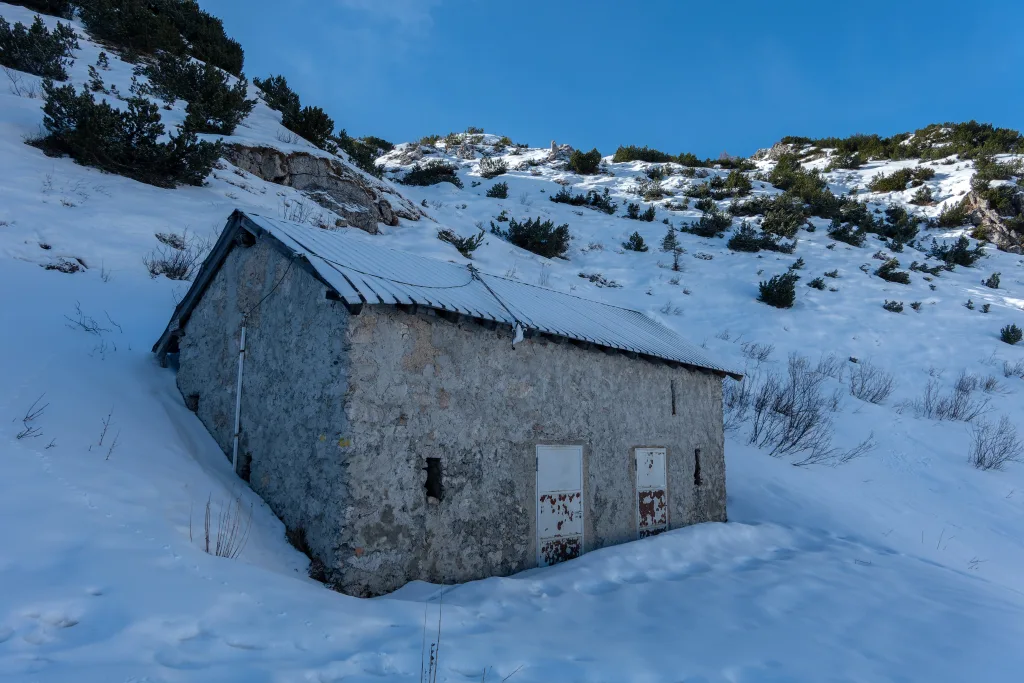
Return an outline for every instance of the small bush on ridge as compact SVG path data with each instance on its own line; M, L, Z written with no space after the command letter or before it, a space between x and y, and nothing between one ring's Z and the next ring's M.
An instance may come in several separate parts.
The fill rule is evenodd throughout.
M53 32L48 30L40 17L36 17L30 28L17 21L12 27L4 18L0 16L0 65L46 78L63 81L67 79L67 69L73 62L71 51L79 48L76 34L72 26L58 22Z
M486 197L495 198L508 199L508 182L497 182L486 191Z
M791 271L784 274L774 276L767 281L759 282L759 295L758 300L776 308L791 308L795 301L795 284L800 277Z
M507 229L500 228L492 222L490 232L514 245L541 256L548 258L564 258L571 238L567 224L555 227L552 220L542 220L538 217L521 223L511 218Z
M595 148L588 152L584 153L579 150L575 150L570 154L570 158L568 164L569 169L578 174L583 175L592 175L598 173L601 159L600 152Z
M438 239L453 245L463 257L471 259L474 251L483 243L484 237L484 231L481 229L477 235L469 237L462 237L450 229L443 229L438 231L437 235Z
M104 101L97 103L87 88L78 94L71 85L56 87L51 81L45 81L44 126L49 135L35 143L49 155L69 155L79 163L162 187L173 187L180 184L202 185L220 154L220 145L198 140L194 132L183 130L166 142L157 142L165 132L157 105L142 97L129 98L127 110L116 110Z

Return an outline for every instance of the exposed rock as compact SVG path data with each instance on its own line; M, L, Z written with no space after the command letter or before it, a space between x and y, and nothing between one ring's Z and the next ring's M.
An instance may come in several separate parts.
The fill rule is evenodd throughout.
M980 226L984 231L989 233L989 239L1000 249L1007 252L1017 254L1024 253L1024 236L1012 230L1001 216L990 206L988 201L974 191L969 191L962 201L963 206L970 214L975 225Z
M774 144L771 148L763 148L756 151L751 157L752 160L768 160L775 161L784 154L792 153L796 153L799 149L796 145L788 143L783 143L779 142Z
M553 140L548 159L549 161L562 160L568 160L574 150L572 146L568 144L557 145Z
M423 214L417 207L382 182L377 182L348 166L340 160L301 152L286 153L270 147L251 147L239 145L225 146L224 157L239 168L267 181L295 188L303 192L320 205L342 216L346 224L373 234L378 232L378 222L397 226L399 217L417 221Z

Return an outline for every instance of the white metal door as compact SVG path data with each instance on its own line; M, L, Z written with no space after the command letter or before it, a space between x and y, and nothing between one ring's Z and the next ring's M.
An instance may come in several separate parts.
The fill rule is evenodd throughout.
M538 565L545 566L577 557L582 554L584 529L582 491L582 446L537 446L537 493Z
M636 448L635 452L636 456L636 480L638 520L638 534L640 538L655 535L668 529L666 453L665 448Z

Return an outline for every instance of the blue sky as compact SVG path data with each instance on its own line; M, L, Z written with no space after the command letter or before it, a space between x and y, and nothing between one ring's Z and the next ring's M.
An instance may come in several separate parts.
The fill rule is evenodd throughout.
M689 150L703 157L723 152L747 155L787 134L817 136L872 132L888 135L939 121L977 120L1018 129L1024 127L1024 43L1018 36L1024 21L1024 2L873 1L841 3L653 0L572 2L564 0L288 0L201 0L201 5L224 20L228 33L244 44L247 75L284 74L306 103L323 106L351 135L377 135L396 142L478 126L535 146L555 140L609 154L620 144L645 144L673 153Z

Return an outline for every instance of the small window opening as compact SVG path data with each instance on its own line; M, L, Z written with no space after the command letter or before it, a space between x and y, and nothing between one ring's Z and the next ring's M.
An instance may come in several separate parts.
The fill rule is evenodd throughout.
M441 501L443 497L443 490L441 460L440 458L432 457L426 458L426 468L427 475L425 488L428 499L432 498L437 501Z
M670 386L671 408L671 414L676 416L676 393L675 384L674 380L670 380Z
M700 448L695 449L695 457L694 480L694 486L699 488L702 484L701 470L700 457Z

